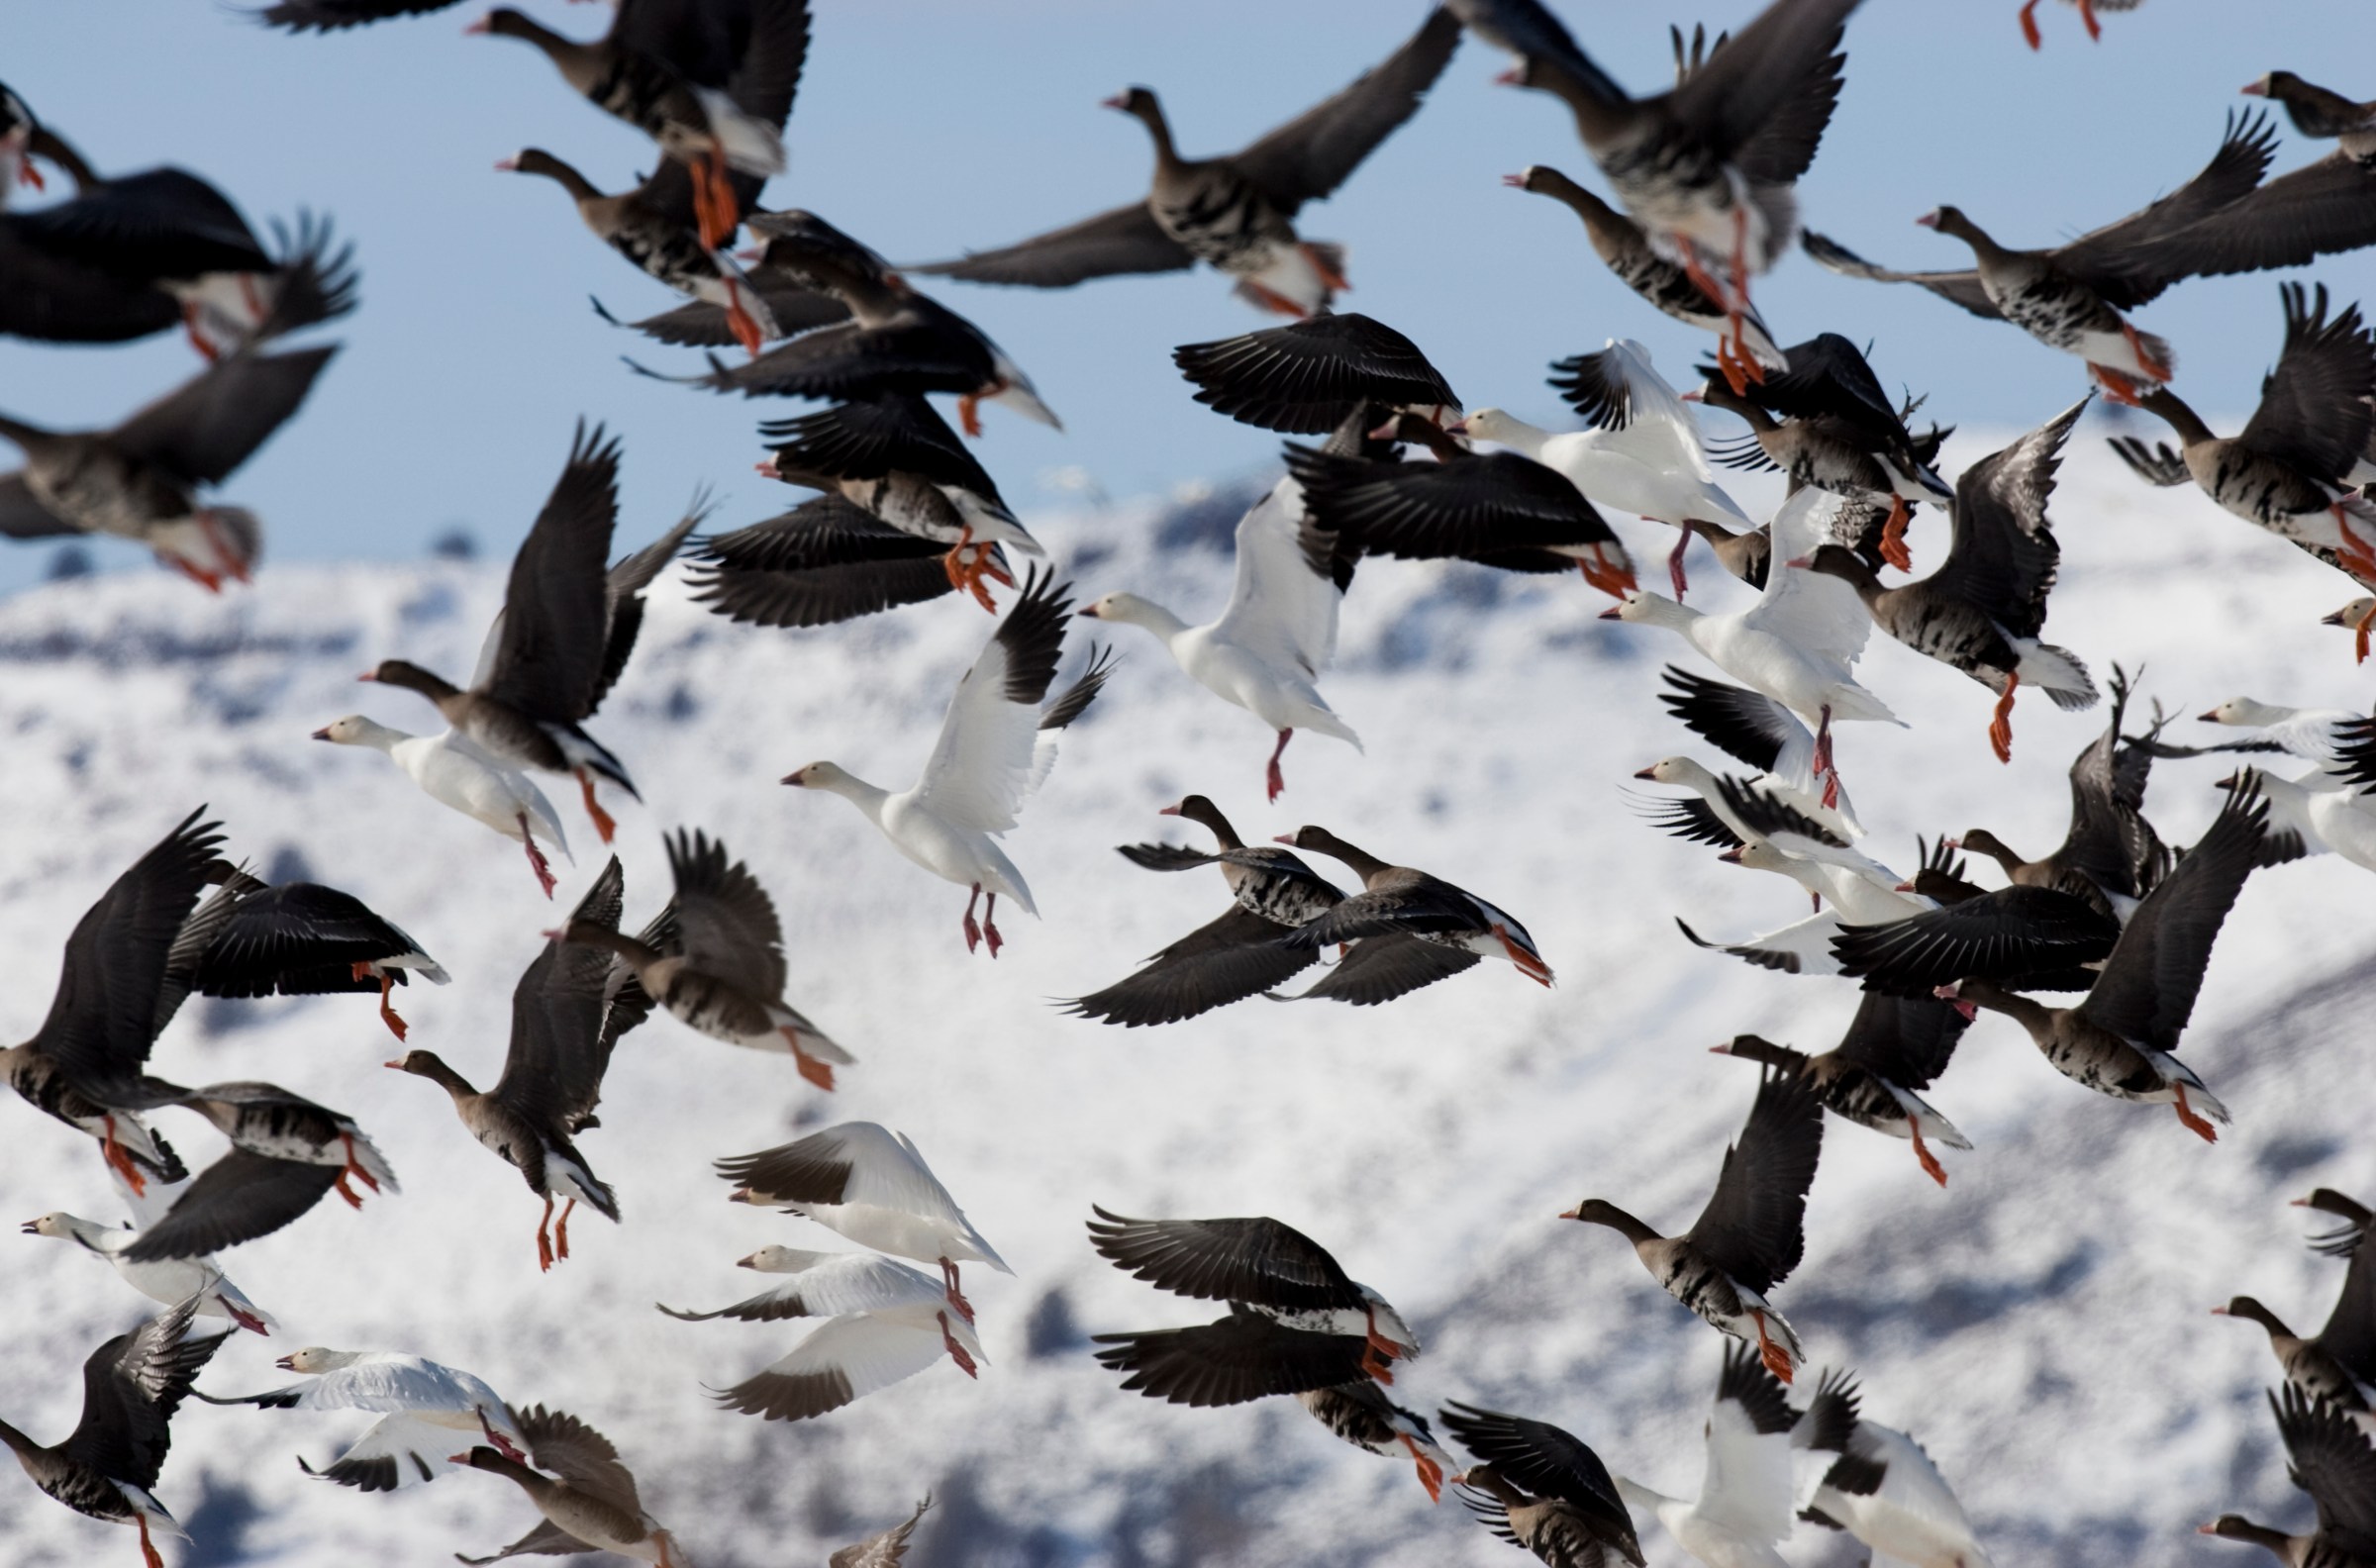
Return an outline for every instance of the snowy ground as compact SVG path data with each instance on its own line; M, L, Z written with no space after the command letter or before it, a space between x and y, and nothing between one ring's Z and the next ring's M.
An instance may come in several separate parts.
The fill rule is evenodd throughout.
M1606 623L1582 584L1379 562L1362 569L1328 691L1368 748L1299 738L1277 809L1257 789L1267 735L1182 678L1150 640L1116 627L1127 659L1010 842L1046 919L1012 918L998 962L963 952L959 893L900 860L844 804L772 782L825 756L897 787L922 764L950 684L991 625L955 600L818 635L733 628L662 587L641 650L597 728L644 787L621 830L632 923L665 896L664 828L700 824L753 863L785 912L797 1003L862 1057L834 1097L658 1018L621 1049L587 1153L622 1195L624 1224L580 1219L571 1261L540 1277L531 1240L539 1205L424 1083L381 1070L392 1044L362 998L193 1005L158 1044L154 1067L176 1081L268 1077L357 1116L406 1185L356 1216L336 1203L229 1257L233 1274L282 1327L227 1346L203 1384L236 1393L282 1382L270 1359L304 1343L410 1350L479 1372L514 1401L562 1405L609 1431L701 1568L806 1562L935 1492L924 1564L1516 1563L1452 1502L1432 1510L1408 1469L1339 1444L1288 1403L1198 1413L1123 1395L1087 1355L1086 1333L1199 1319L1097 1260L1080 1230L1091 1202L1141 1215L1272 1214L1307 1230L1401 1307L1428 1344L1394 1392L1425 1410L1455 1397L1556 1420L1648 1485L1690 1493L1721 1341L1655 1291L1617 1238L1550 1218L1595 1194L1676 1228L1697 1213L1755 1076L1705 1048L1745 1029L1821 1049L1854 1010L1849 982L1778 977L1685 945L1671 917L1732 936L1795 919L1804 897L1634 822L1621 793L1634 769L1696 745L1652 697L1670 635ZM2057 1078L2006 1021L1983 1019L1933 1099L1978 1144L1935 1189L1900 1143L1831 1122L1803 1269L1778 1295L1817 1358L1860 1370L1870 1415L1924 1438L2003 1564L2236 1563L2247 1549L2191 1533L2230 1505L2301 1523L2259 1394L2275 1373L2259 1331L2206 1314L2236 1290L2315 1326L2341 1281L2282 1201L2323 1182L2368 1194L2370 880L2331 859L2255 876L2222 941L2185 1052L2237 1115L2218 1146ZM64 931L116 872L202 800L254 861L349 888L420 936L457 978L400 997L415 1036L483 1086L500 1070L512 982L601 858L574 801L560 801L579 859L547 906L516 849L427 802L379 757L305 739L348 710L427 729L427 706L351 679L383 654L465 671L501 591L498 565L281 569L216 602L159 573L66 582L0 603L0 714L11 807L0 852L1 1037L39 1025ZM749 1292L733 1259L763 1243L834 1244L804 1223L730 1205L708 1162L852 1117L907 1129L1020 1276L969 1275L991 1360L975 1385L946 1365L821 1421L784 1426L716 1412L705 1395L782 1353L801 1328L666 1321L649 1304L712 1307ZM1110 846L1172 833L1153 811L1189 789L1213 794L1251 837L1314 822L1473 888L1526 920L1561 976L1550 993L1491 964L1379 1012L1251 1002L1163 1031L1092 1027L1048 1005L1107 983L1223 907L1219 878L1147 876ZM2350 594L2342 579L2182 491L2140 489L2089 427L2053 509L2066 556L2049 632L2103 673L2117 657L2182 716L2236 693L2315 706L2368 701L2342 636L2315 622ZM359 1420L191 1406L158 1492L199 1538L178 1564L429 1562L506 1542L534 1518L514 1489L471 1475L380 1499L306 1480ZM1910 865L1914 835L1987 826L2035 854L2060 837L2066 765L2104 722L2023 699L2011 768L1988 755L1984 691L1881 640L1863 672L1915 727L1845 730L1840 761L1882 857ZM0 1415L50 1440L74 1421L80 1358L144 1308L105 1268L57 1243L12 1236ZM1087 595L1129 586L1201 620L1228 592L1227 535L1152 510L1034 521ZM0 1217L117 1212L89 1145L22 1107L0 1107ZM131 1560L134 1543L0 1475L0 1554L22 1566ZM2191 840L2220 803L2210 760L2163 764L2149 804L2167 838ZM1804 1568L1853 1560L1837 1540L1803 1535L1785 1549ZM165 1120L194 1163L221 1146L188 1117ZM1745 592L1694 556L1710 604ZM1912 539L1925 570L1945 546L1934 520ZM1653 1565L1684 1559L1644 1520ZM1630 526L1645 566L1666 539Z

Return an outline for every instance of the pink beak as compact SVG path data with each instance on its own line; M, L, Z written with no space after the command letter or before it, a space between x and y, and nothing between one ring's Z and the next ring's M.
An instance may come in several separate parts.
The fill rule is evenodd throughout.
M1936 229L1938 221L1938 213L1934 210L1919 217L1915 221L1919 226Z
M375 670L360 673L354 678L359 682L377 682L377 676Z
M1464 419L1442 427L1446 434L1467 438L1470 433Z
M1635 779L1656 781L1655 769L1653 765L1637 771L1633 775Z
M1613 607L1600 613L1597 619L1604 620L1622 620L1622 605Z
M1517 174L1505 174L1502 178L1502 183L1507 186L1524 188L1527 183L1527 176L1522 173Z
M1787 568L1808 569L1812 564L1812 556L1799 556L1788 559L1785 563Z
M1499 73L1493 80L1495 85L1520 86L1524 84L1521 70L1515 67Z
M1274 842L1291 846L1295 846L1295 835L1291 834L1274 835Z
M498 171L518 171L519 166L517 157L507 157L495 163L492 167Z
M1118 94L1101 100L1100 106L1111 110L1121 111L1126 109L1129 101L1127 96Z
M1179 806L1174 805L1159 809L1158 815L1173 816L1181 815Z
M1726 863L1740 864L1742 859L1742 846L1736 845L1720 854L1718 858L1721 862Z
M2238 91L2243 95L2260 97L2267 96L2267 89L2264 81L2256 80L2241 87Z
M1679 401L1691 404L1699 404L1705 401L1704 389L1695 388L1679 394Z
M465 35L483 35L491 32L491 13L486 16L482 16L468 24L463 30Z

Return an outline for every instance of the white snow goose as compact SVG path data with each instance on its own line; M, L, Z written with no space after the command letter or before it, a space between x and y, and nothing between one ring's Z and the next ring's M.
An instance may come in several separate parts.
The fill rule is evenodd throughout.
M333 1463L317 1469L299 1458L305 1474L369 1493L392 1491L438 1480L457 1461L448 1456L456 1432L484 1437L510 1458L526 1459L529 1440L503 1400L477 1376L411 1354L387 1351L348 1351L309 1345L275 1361L280 1369L304 1375L306 1381L247 1396L217 1397L192 1389L198 1399L214 1405L248 1405L267 1410L358 1410L380 1416Z
M1485 1526L1555 1568L1605 1561L1612 1551L1636 1568L1646 1563L1631 1518L1605 1465L1591 1448L1562 1428L1534 1420L1449 1401L1439 1413L1447 1428L1476 1459L1460 1477L1463 1502Z
M1772 1374L1787 1382L1804 1353L1792 1327L1765 1298L1796 1267L1803 1253L1805 1202L1821 1157L1824 1103L1812 1075L1765 1071L1742 1132L1726 1153L1714 1193L1690 1231L1668 1238L1605 1200L1590 1199L1558 1217L1611 1227L1627 1237L1654 1281L1701 1319L1734 1339L1754 1344Z
M1281 935L1339 902L1343 895L1290 851L1270 845L1246 846L1210 798L1192 794L1162 812L1208 826L1220 846L1212 853L1166 844L1122 845L1119 852L1145 869L1173 872L1216 864L1233 896L1231 907L1222 915L1160 950L1130 978L1068 1003L1067 1012L1131 1029L1177 1022L1272 989L1319 959L1317 950L1284 945Z
M977 404L995 402L1053 429L1061 423L1039 397L1029 376L972 322L917 290L874 251L812 213L792 210L753 221L770 239L765 252L772 266L842 306L850 318L810 331L742 365L727 365L712 354L707 374L659 379L751 397L771 395L840 400L862 399L890 393L956 395L960 425L969 437L981 435Z
M1760 588L1768 555L1763 535L1716 481L1689 406L1657 372L1645 346L1632 340L1608 340L1603 350L1553 362L1549 384L1595 429L1552 434L1496 409L1482 410L1464 423L1471 434L1527 453L1565 476L1589 499L1610 509L1668 524L1682 532L1669 557L1670 580L1679 603L1689 586L1682 558L1694 534L1707 540L1728 572Z
M2323 769L2289 781L2251 768L2220 781L2220 787L2235 790L2249 783L2268 801L2270 831L2260 850L2259 864L2272 865L2329 852L2365 869L2376 870L2376 797L2365 793L2347 779Z
M841 404L817 414L761 426L762 437L777 443L772 456L757 466L767 476L841 496L902 533L947 546L944 565L951 587L971 594L988 611L997 609L982 581L984 576L1014 587L998 546L1008 545L1035 557L1046 552L1008 509L989 474L927 401L912 393L883 393L867 400Z
M1407 336L1363 314L1349 312L1323 315L1215 342L1184 344L1173 349L1174 364L1197 390L1195 400L1239 423L1286 434L1320 435L1332 432L1355 410L1370 406L1391 415L1412 414L1439 426L1458 420L1462 405L1441 373Z
M2169 424L2181 443L2177 462L2166 461L2167 446L2149 454L2135 438L2115 440L2115 448L2143 478L2165 485L2190 479L2220 506L2351 576L2363 586L2376 585L2376 506L2345 482L2376 429L2376 347L2355 304L2330 316L2324 284L2313 295L2297 283L2281 287L2285 316L2285 340L2277 363L2264 380L2259 404L2241 432L2230 438L2218 438L2192 408L2164 389L2156 389L2139 404Z
M616 825L594 798L597 776L638 795L621 762L582 729L623 671L641 627L641 591L664 566L703 514L697 507L657 542L610 569L605 566L617 519L620 442L580 423L564 469L513 560L504 604L467 690L406 660L386 660L358 678L410 689L434 703L448 725L504 766L575 777L602 842L611 842Z
M1769 268L1798 230L1795 183L1811 163L1838 93L1844 56L1837 52L1847 17L1859 0L1773 0L1753 20L1666 92L1633 98L1552 26L1487 24L1497 40L1520 54L1520 65L1501 80L1552 93L1571 111L1578 135L1622 202L1660 252L1681 263L1709 300L1729 313L1723 354L1737 361L1749 381L1763 375L1745 336L1750 277ZM1514 6L1485 4L1463 8L1474 12L1509 11ZM1552 32L1565 47L1545 49L1540 43Z
M1938 994L1964 1009L1976 1007L2004 1014L2020 1023L2055 1070L2101 1094L2134 1102L2172 1105L2181 1123L2207 1141L2217 1141L2213 1122L2228 1122L2226 1108L2173 1053L2200 992L2217 935L2258 858L2269 810L2252 779L2233 789L2215 822L2130 916L2084 1001L2072 1008L2052 1008L1987 980L1967 980L1941 987Z
M2302 708L2263 702L2245 695L2225 700L2198 717L2200 722L2250 730L2257 733L2238 740L2198 748L2210 751L2280 752L2323 764L2335 760L2345 746L2359 735L2369 717L2355 710Z
M456 1556L474 1567L517 1555L557 1555L589 1550L608 1551L665 1568L690 1568L675 1552L673 1536L642 1507L634 1479L608 1438L570 1414L538 1406L518 1414L517 1429L526 1436L533 1468L488 1445L451 1456L451 1462L503 1476L519 1486L543 1514L544 1520L513 1544L488 1557Z
M1826 1109L1853 1124L1909 1140L1924 1171L1944 1188L1947 1172L1927 1145L1933 1141L1950 1148L1970 1149L1970 1141L1919 1094L1944 1071L1969 1021L1954 1008L1934 998L1901 998L1867 992L1841 1041L1829 1051L1810 1055L1749 1032L1712 1050L1810 1077Z
M1661 670L1660 702L1691 731L1729 754L1760 771L1759 787L1784 792L1791 802L1844 838L1855 839L1865 834L1843 787L1832 809L1822 806L1823 787L1813 766L1815 735L1788 708L1767 695L1704 677L1668 664Z
M770 1245L741 1260L738 1266L791 1277L785 1285L714 1312L700 1313L659 1306L661 1313L690 1323L727 1317L745 1322L774 1322L801 1317L827 1320L791 1352L729 1390L712 1390L724 1408L771 1421L814 1419L921 1372L944 1354L969 1378L978 1378L978 1365L988 1360L969 1319L955 1310L944 1285L904 1264L871 1254L815 1252Z
M1749 385L1751 367L1770 374L1785 369L1788 362L1756 311L1743 306L1739 319L1740 344L1736 350L1730 335L1732 323L1725 308L1706 293L1685 267L1659 253L1640 225L1554 167L1532 165L1518 173L1503 176L1503 184L1552 198L1574 211L1583 224L1594 252L1618 279L1665 316L1718 336L1720 362L1735 393Z
M1386 863L1320 827L1308 825L1277 841L1336 858L1363 879L1363 891L1340 902L1286 937L1294 946L1317 947L1363 938L1407 936L1472 956L1507 959L1525 977L1548 988L1553 984L1553 973L1528 930L1513 917L1473 894L1419 869Z
M866 782L830 760L811 763L782 778L785 785L842 795L904 855L929 871L972 892L961 924L969 953L986 937L993 959L1004 942L994 922L996 899L1003 894L1037 918L1028 884L994 838L1017 826L1020 807L1054 761L1054 733L1080 717L1103 686L1107 665L1097 661L1060 699L1042 709L1062 653L1071 587L1034 569L1006 617L955 689L935 748L915 786L897 793ZM973 913L986 891L990 899L978 927Z
M336 349L335 345L278 354L237 352L106 431L54 432L0 415L0 435L23 449L25 466L0 476L0 536L25 539L93 534L125 539L148 547L160 559L215 593L226 579L247 581L263 545L260 522L248 509L198 501L197 489L221 483L293 416Z
M1758 837L1719 857L1741 866L1786 875L1816 898L1816 912L1794 924L1733 942L1706 940L1680 918L1675 925L1695 946L1729 953L1750 964L1783 973L1827 976L1854 972L1839 951L1842 934L1854 930L1888 932L1932 913L1948 899L1980 896L1981 890L1958 881L1963 862L1954 859L1943 841L1924 848L1924 869L1910 882L1896 881L1886 868L1852 852L1835 853L1814 836L1791 829L1786 818L1766 819L1745 791L1727 809L1759 817ZM1892 994L1926 995L1930 984L1911 980ZM2014 934L2034 938L2039 921L2014 926ZM2108 951L2112 935L2108 930L2097 933L2098 946L2088 956ZM1696 826L1697 816L1686 802L1678 816ZM1717 831L1731 833L1711 810L1706 821ZM1870 924L1854 928L1842 924L1849 919ZM1685 821L1669 828L1682 836ZM2094 913L2081 907L2082 918Z
M541 789L520 770L497 759L457 731L449 730L435 735L412 735L355 713L312 733L311 738L336 744L360 746L381 751L431 799L523 845L543 893L549 899L557 882L538 842L540 838L572 860L556 811Z
M1814 260L1836 273L1879 281L1915 283L1981 318L2006 320L2051 347L2080 357L2111 400L2133 406L2142 391L2172 379L2176 360L2167 343L2128 324L2121 313L2144 305L2185 277L2285 264L2281 246L2249 242L2217 246L2206 239L2205 222L2251 194L2273 155L2275 138L2264 115L2230 116L2216 155L2192 180L2141 210L2056 247L2021 251L2001 245L1955 206L1940 206L1916 221L1972 247L1976 265L1963 270L1907 273L1875 266L1819 234L1807 234L1803 245Z
M642 987L615 988L618 965L596 945L565 941L547 932L548 941L520 976L513 993L512 1029L502 1074L493 1087L480 1093L434 1052L417 1049L383 1065L432 1080L448 1093L460 1122L478 1142L518 1169L529 1190L545 1201L536 1236L541 1269L569 1256L566 1224L580 1202L617 1224L618 1200L574 1146L573 1134L595 1124L601 1084L617 1039L644 1019L650 1003ZM572 914L571 929L614 930L623 904L623 872L614 856ZM551 1241L546 1238L556 1199L567 1201Z
M1201 260L1238 279L1237 294L1257 308L1302 318L1322 312L1345 284L1343 247L1300 238L1293 221L1304 204L1331 195L1384 139L1414 116L1459 43L1459 23L1437 8L1396 52L1341 91L1236 153L1201 160L1181 157L1155 93L1138 85L1104 103L1142 122L1152 140L1155 161L1150 193L1138 201L1019 244L911 269L984 283L1059 289L1101 276L1186 270Z
M1695 759L1673 755L1636 772L1634 778L1688 788L1701 798L1695 801L1670 801L1642 812L1643 817L1672 835L1691 841L1720 845L1731 851L1754 842L1773 844L1789 857L1812 860L1875 884L1883 891L1894 890L1903 879L1849 846L1843 824L1815 798L1799 794L1769 777L1751 780L1716 774Z
M1234 590L1220 618L1200 626L1190 625L1162 606L1130 593L1107 593L1080 610L1081 617L1140 627L1159 639L1184 673L1227 702L1242 707L1277 735L1266 773L1268 798L1274 802L1285 786L1279 760L1296 730L1311 730L1360 746L1358 735L1331 708L1315 684L1335 653L1342 589L1334 572L1337 543L1329 525L1309 511L1297 481L1287 477L1249 508L1237 526Z
M715 1162L721 1177L739 1184L729 1201L783 1208L870 1248L941 1266L948 1303L970 1323L974 1312L960 1290L959 1264L977 1260L1003 1273L1014 1273L963 1214L909 1137L868 1122L837 1125L782 1146Z
M348 893L305 880L273 885L221 861L214 870L222 888L191 915L168 955L164 995L160 996L160 1028L188 994L233 998L377 991L382 1022L400 1041L408 1028L389 1003L391 989L415 973L440 986L451 979L415 939Z
M195 1303L186 1301L130 1331L108 1339L84 1361L84 1407L74 1430L58 1444L44 1446L5 1421L0 1421L0 1438L40 1490L77 1513L102 1521L138 1526L146 1568L164 1568L164 1560L151 1541L152 1530L186 1540L187 1534L149 1491L156 1483L170 1443L169 1421L200 1370L229 1335L185 1339Z
M1652 1514L1687 1552L1710 1568L1788 1568L1775 1544L1791 1531L1793 1519L1792 1432L1796 1418L1782 1387L1746 1346L1729 1346L1715 1402L1705 1427L1706 1464L1698 1497L1692 1501L1667 1496L1621 1474L1615 1482L1626 1504Z
M129 1262L122 1254L140 1233L130 1225L116 1227L60 1211L48 1214L21 1226L24 1233L68 1240L87 1253L112 1265L124 1282L151 1300L170 1307L195 1299L197 1316L225 1319L259 1335L268 1335L271 1319L254 1305L210 1257L167 1259L142 1263ZM169 1208L174 1189L161 1187L138 1200L129 1199L144 1222L160 1216Z
M1574 566L1591 586L1615 597L1634 585L1633 567L1622 542L1591 503L1565 476L1518 451L1472 453L1456 439L1468 426L1442 428L1407 412L1368 435L1427 446L1436 460L1402 462L1289 445L1285 453L1291 477L1302 485L1305 509L1320 526L1336 534L1353 556L1365 551L1413 559L1458 558L1501 569L1528 572L1563 572Z
M1852 548L1832 542L1789 564L1839 577L1852 587L1875 623L1896 640L1971 677L1999 694L1988 736L2000 762L2011 762L2011 706L2023 682L2042 688L2061 710L2092 707L2099 696L2084 664L2067 650L2039 639L2058 569L2059 549L2046 513L2063 444L2087 401L2083 399L2050 422L1967 468L1958 479L1951 514L1952 541L1941 566L1928 578L1892 587L1883 586L1870 564Z
M509 6L490 10L465 31L527 42L544 53L567 85L606 113L647 134L662 152L688 169L701 243L711 247L727 244L767 177L785 168L782 134L806 59L810 36L808 0L753 0L735 9L734 29L717 7L625 7L604 37L588 42L569 41Z
M1862 1419L1854 1378L1835 1370L1825 1373L1815 1400L1797 1420L1791 1445L1836 1456L1830 1463L1800 1518L1848 1532L1879 1558L1917 1568L1992 1568L1957 1499L1921 1445L1907 1433Z
M699 830L680 830L666 839L673 884L672 901L639 937L618 931L615 920L579 920L544 934L552 940L600 948L632 974L643 993L699 1033L744 1048L793 1054L800 1075L830 1092L835 1086L833 1066L851 1064L856 1058L781 999L788 981L780 922L772 901L743 862L731 859L726 846Z
M2018 883L1989 891L1963 879L1966 862L1942 839L1926 856L1924 868L1906 888L1923 908L1888 919L1861 919L1839 930L1830 944L1840 972L1863 980L1868 990L1916 998L1960 978L1983 979L2019 989L2087 990L2121 933L2122 922L2095 890Z
M375 1192L400 1192L396 1176L374 1143L351 1119L268 1082L225 1082L179 1092L171 1103L201 1115L231 1141L232 1149L198 1174L161 1217L147 1225L122 1254L131 1263L195 1258L271 1233L301 1218L333 1190L358 1211L364 1200L349 1184L350 1177Z
M1838 783L1832 753L1831 725L1839 721L1901 723L1883 702L1856 682L1853 670L1873 624L1847 583L1804 568L1772 569L1757 601L1744 611L1714 616L1647 592L1630 593L1601 618L1667 628L1679 635L1730 675L1815 725L1811 764L1825 806L1836 808ZM1825 540L1824 517L1836 511L1837 501L1811 487L1789 498L1770 524L1774 548L1783 561L1811 556Z
M649 177L632 189L606 195L574 167L542 148L528 147L495 165L498 170L549 177L567 192L586 228L636 267L677 292L724 311L735 340L755 358L765 342L783 335L764 296L751 285L732 256L704 242L697 213L695 180L687 165L665 157Z
M2287 1452L2289 1476L2316 1504L2317 1523L2311 1531L2296 1535L2256 1523L2237 1514L2227 1514L2199 1527L2200 1533L2238 1539L2265 1548L2289 1568L2353 1568L2376 1559L2376 1451L2366 1430L2349 1413L2326 1401L2310 1398L2291 1386L2268 1397Z
M143 1069L154 1040L170 948L219 863L220 824L201 821L202 806L113 881L67 935L58 983L43 1027L25 1042L0 1050L0 1077L34 1108L99 1140L104 1161L135 1195L145 1192L148 1180L178 1183L190 1174L169 1146L147 1129L140 1113L170 1102L180 1088L145 1076Z

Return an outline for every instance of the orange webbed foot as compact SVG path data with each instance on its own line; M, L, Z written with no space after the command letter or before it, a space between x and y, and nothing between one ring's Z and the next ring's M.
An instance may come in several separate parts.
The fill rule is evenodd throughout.
M2042 49L2042 38L2034 16L2039 0L2027 0L2020 12L2020 24L2027 44L2034 52Z
M2193 1111L2187 1099L2186 1090L2183 1085L2175 1085L2174 1109L2179 1120L2186 1127L2208 1142L2216 1142L2218 1138L2217 1130L2211 1123Z
M607 844L613 841L617 822L600 805L596 797L593 776L589 770L581 768L576 771L581 788L584 807L602 841Z
M2010 718L2018 688L2018 674L2008 673L2005 687L1996 704L1989 728L1989 736L1993 750L2001 763L2010 763L2012 733Z
M1947 1175L1945 1169L1928 1147L1922 1135L1919 1123L1915 1118L1909 1117L1908 1122L1915 1152L1923 1169L1935 1183L1943 1188L1947 1185Z
M1911 509L1904 498L1893 495L1890 515L1884 524L1878 546L1879 551L1887 563L1902 571L1913 570L1911 554L1905 542L1905 537L1911 518Z
M1432 1503L1439 1502L1443 1477L1441 1467L1425 1453L1408 1434L1397 1434L1413 1458L1421 1482L1428 1492Z

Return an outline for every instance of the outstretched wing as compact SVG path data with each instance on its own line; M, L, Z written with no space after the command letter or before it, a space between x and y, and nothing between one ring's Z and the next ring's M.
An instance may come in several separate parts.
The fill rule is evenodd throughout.
M1040 711L1061 654L1071 587L1035 568L996 633L959 683L943 719L939 740L912 795L917 805L954 826L988 833L1011 830L1032 781Z

